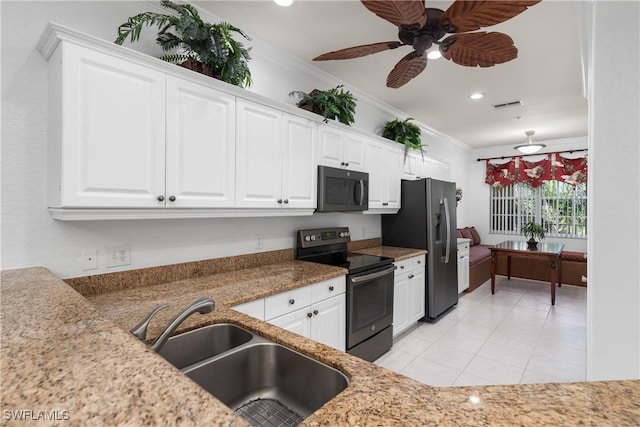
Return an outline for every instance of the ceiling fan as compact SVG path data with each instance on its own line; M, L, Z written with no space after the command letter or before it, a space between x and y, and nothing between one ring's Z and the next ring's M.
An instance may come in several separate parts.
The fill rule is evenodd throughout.
M330 52L317 56L314 61L349 59L356 58L404 46L413 46L413 51L402 58L388 75L386 86L392 88L399 88L421 73L427 66L427 50L435 43L444 57L460 65L488 67L515 59L518 52L511 37L501 32L469 32L500 23L516 16L542 0L507 1L487 0L489 1L457 0L445 11L434 8L425 8L424 0L360 0L367 9L398 27L398 37L400 41L389 41L357 46ZM452 33L449 37L442 39L447 33Z

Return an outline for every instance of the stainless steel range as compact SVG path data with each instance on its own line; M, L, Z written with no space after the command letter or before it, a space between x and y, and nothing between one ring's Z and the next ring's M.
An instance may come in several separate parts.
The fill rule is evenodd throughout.
M390 349L392 345L394 271L393 258L354 253L348 251L347 244L350 240L350 233L347 227L304 230L297 231L296 259L341 267L348 269L346 294L347 304L347 319L346 344L347 352L366 360L373 361Z

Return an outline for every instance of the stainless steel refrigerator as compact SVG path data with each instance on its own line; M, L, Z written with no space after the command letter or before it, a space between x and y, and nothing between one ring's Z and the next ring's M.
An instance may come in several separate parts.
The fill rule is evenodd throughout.
M433 320L458 303L456 215L456 183L427 178L413 181L401 181L401 208L396 215L382 215L382 245L423 249L428 250L425 280L426 314L424 320Z

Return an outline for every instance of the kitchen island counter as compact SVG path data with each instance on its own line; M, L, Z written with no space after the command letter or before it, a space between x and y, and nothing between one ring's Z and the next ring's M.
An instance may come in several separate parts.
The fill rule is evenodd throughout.
M172 305L153 324L149 334L153 337L168 318L199 296L209 296L216 300L216 308L211 314L191 316L181 329L186 330L206 324L224 322L234 323L324 362L344 372L350 379L350 386L305 420L302 425L555 425L580 424L625 426L640 424L640 381L623 381L439 388L428 386L352 356L234 311L229 306L280 291L269 290L272 285L278 289L304 285L307 280L319 281L345 274L343 269L293 261L241 271L242 283L227 283L218 275L83 297L46 269L37 267L2 272L0 321L2 325L1 368L2 423L10 425L13 419L44 420L36 416L57 417L59 425L246 425L243 420L126 331L158 303L168 301Z

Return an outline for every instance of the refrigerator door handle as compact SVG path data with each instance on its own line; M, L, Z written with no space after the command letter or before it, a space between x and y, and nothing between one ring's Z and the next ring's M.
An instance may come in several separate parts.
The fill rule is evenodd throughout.
M446 239L446 248L444 260L445 264L449 263L449 259L450 255L451 247L450 225L450 216L447 197L440 201L444 204L445 212L445 216L446 224L445 229L447 234Z

